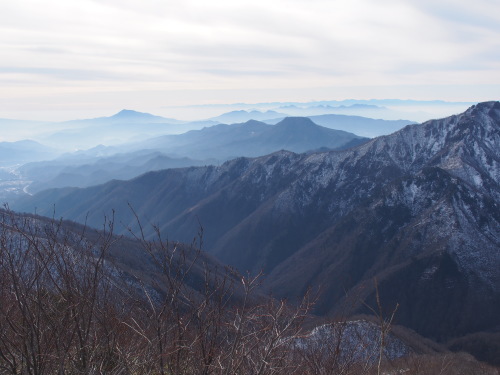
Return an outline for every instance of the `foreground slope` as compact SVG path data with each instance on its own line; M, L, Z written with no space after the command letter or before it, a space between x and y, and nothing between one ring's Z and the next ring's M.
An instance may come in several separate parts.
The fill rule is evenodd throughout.
M98 224L103 214L115 207L119 219L125 227L134 225L127 204L131 204L139 215L155 223L172 238L190 240L199 222L205 227L207 249L227 263L253 271L265 269L274 294L291 297L301 295L308 287L321 285L322 292L318 305L318 312L329 313L338 309L339 301L344 300L359 310L364 310L360 300L374 301L374 277L378 280L382 301L389 309L399 302L398 321L428 336L443 339L481 330L493 330L500 325L500 131L500 102L486 102L472 107L463 114L407 127L392 135L378 138L358 147L343 151L299 155L285 151L254 159L235 159L219 167L188 168L151 173L126 182L113 182L92 188L44 191L16 208L31 211L36 206L41 214L55 203L59 216Z
M167 367L170 373L221 373L230 368L230 373L253 374L257 366L261 374L297 374L338 373L349 368L349 374L373 374L383 368L398 373L415 369L428 373L455 374L457 368L468 373L497 374L495 370L462 354L452 355L440 346L400 327L382 327L367 318L320 325L310 331L305 326L313 327L318 321L308 314L310 306L307 297L297 308L257 293L258 278L241 276L218 264L196 247L200 242L191 246L169 243L158 238L153 242L116 237L112 233L113 221L106 222L101 232L73 223L0 210L0 327L0 367L5 374L105 373L161 374Z

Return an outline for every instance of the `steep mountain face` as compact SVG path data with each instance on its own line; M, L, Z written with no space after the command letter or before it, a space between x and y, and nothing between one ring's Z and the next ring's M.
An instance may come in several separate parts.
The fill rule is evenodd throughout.
M114 182L82 190L55 190L43 192L14 208L30 211L36 206L39 213L52 212L55 202L58 215L96 225L102 221L103 213L115 208L117 217L126 226L133 226L126 202L134 207L139 216L158 224L162 231L174 239L190 240L199 222L204 226L206 248L223 261L244 270L265 270L271 288L276 295L294 297L301 295L309 286L322 286L317 308L322 313L336 312L343 300L356 311L364 311L362 301L375 304L376 278L383 307L390 311L399 303L397 321L433 338L443 339L499 326L500 306L500 126L500 102L486 102L472 107L463 114L407 127L389 136L381 137L350 150L300 155L284 151L254 159L235 159L220 166L171 170L151 173L126 182Z

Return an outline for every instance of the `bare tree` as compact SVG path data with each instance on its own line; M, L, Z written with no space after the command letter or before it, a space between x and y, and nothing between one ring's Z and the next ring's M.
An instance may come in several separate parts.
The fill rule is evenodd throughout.
M139 232L133 245L135 254L144 264L142 271L124 270L113 260L122 243L113 233L113 217L106 221L101 231L94 232L85 227L71 226L59 220L49 220L27 215L18 215L4 209L0 214L0 374L24 375L67 374L99 374L122 375L126 374L275 375L346 375L394 373L405 371L416 374L438 371L443 374L451 373L462 366L470 373L493 374L488 367L482 367L465 355L410 356L405 360L387 361L384 351L397 307L386 319L383 314L377 285L376 290L376 306L372 311L378 321L378 329L372 337L363 337L365 331L352 331L350 322L343 318L326 325L329 339L317 335L321 326L311 333L304 330L304 321L309 318L314 299L309 292L296 304L261 294L262 274L242 276L236 270L213 263L203 251L203 228L188 246L163 239L158 227L152 227L157 235L152 239L146 238L139 221Z
M103 313L108 300L109 284L106 280L104 262L105 257L113 238L111 224L107 231L102 231L97 243L90 243L83 238L64 230L61 222L40 220L33 217L16 215L9 211L3 211L0 238L1 249L0 262L1 291L3 299L0 309L0 317L2 324L0 343L2 358L11 373L43 374L65 373L69 367L78 372L91 373L96 371L96 357L101 356L101 344L96 333L98 315Z

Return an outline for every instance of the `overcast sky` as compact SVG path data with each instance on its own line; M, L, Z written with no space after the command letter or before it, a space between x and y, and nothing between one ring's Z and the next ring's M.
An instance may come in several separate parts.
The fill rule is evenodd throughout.
M18 0L2 2L0 6L0 117L59 119L108 115L122 107L168 115L170 106L217 103L387 98L438 99L453 101L476 101L500 99L500 1L496 0L248 0Z

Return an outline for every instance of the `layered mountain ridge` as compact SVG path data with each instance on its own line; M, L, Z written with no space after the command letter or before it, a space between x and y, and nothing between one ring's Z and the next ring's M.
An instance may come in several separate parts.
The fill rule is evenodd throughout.
M152 172L126 182L115 181L92 188L45 191L12 208L33 212L35 205L38 213L51 213L55 202L57 215L98 226L105 212L115 209L117 218L125 227L134 225L126 203L134 207L139 216L156 224L171 238L190 241L199 222L204 226L206 249L223 261L244 270L265 270L270 287L277 296L298 297L309 287L322 286L317 308L319 313L329 314L338 310L342 300L356 311L363 311L363 301L374 303L377 288L384 306L390 311L399 302L398 322L428 336L442 340L475 331L499 329L500 310L500 102L485 102L472 107L462 114L407 127L391 135L377 138L353 149L309 154L296 154L284 151L253 159L237 158L217 167L198 167Z
M333 149L363 143L369 139L344 131L331 129L320 126L316 124L308 118L300 117L287 117L275 125L271 125L255 120L229 125L221 124L197 130L193 130L179 135L167 135L151 139L131 146L138 149L168 150L169 154L185 156L202 159L217 158L224 161L235 157L242 156L254 157L268 154L277 150L284 149L296 152L305 152L323 147Z

